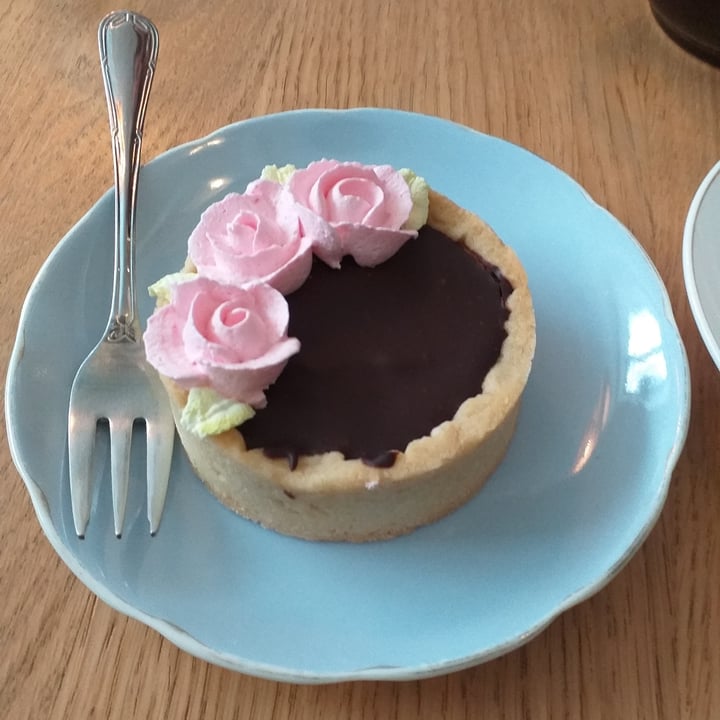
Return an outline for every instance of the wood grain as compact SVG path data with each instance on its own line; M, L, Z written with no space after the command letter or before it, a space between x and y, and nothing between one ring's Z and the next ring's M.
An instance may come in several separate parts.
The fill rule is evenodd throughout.
M654 24L645 0L549 0L533 3L522 0L280 0L274 4L263 0L138 0L134 7L153 18L162 32L160 60L147 119L144 150L146 160L173 146L250 116L303 107L384 106L438 115L521 144L568 172L636 234L666 283L690 362L694 388L690 432L659 524L627 567L597 595L564 614L524 647L476 668L420 682L298 686L256 679L217 668L181 652L153 631L109 609L69 573L43 536L5 441L0 447L2 507L0 521L0 718L347 718L452 719L469 718L668 719L720 718L720 377L701 342L685 297L680 256L683 224L694 189L720 155L720 71L694 59L672 44ZM112 171L95 36L98 21L112 6L104 1L1 0L0 5L0 229L0 363L5 373L25 292L51 249L110 184Z

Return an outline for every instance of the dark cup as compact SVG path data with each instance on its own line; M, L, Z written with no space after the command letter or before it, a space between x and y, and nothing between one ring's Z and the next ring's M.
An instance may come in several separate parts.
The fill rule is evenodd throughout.
M651 9L658 23L669 36L682 47L697 56L720 67L720 0L650 0Z

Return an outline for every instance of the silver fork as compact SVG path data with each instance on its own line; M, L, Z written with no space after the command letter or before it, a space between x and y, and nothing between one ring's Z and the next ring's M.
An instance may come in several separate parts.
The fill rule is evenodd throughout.
M134 279L135 257L135 209L144 117L158 50L158 31L148 19L127 10L107 15L99 25L98 38L112 137L115 185L115 268L111 311L106 329L100 341L78 369L71 391L68 422L69 470L73 518L78 537L84 537L91 510L93 453L98 422L106 419L109 426L112 493L115 535L121 536L124 520L129 480L132 429L136 420L145 420L147 455L147 508L151 535L157 532L166 496L174 438L174 424L167 396L156 373L146 360L137 311Z

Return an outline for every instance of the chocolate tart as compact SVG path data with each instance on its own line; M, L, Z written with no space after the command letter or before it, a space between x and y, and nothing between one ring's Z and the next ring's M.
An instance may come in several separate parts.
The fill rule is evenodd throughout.
M201 438L187 431L179 421L188 393L166 377L162 378L171 399L179 436L195 472L222 503L242 516L281 533L306 539L361 542L399 536L447 515L476 494L501 461L511 441L535 348L535 320L526 274L514 252L502 242L484 221L431 190L428 224L447 244L459 243L467 255L463 261L478 266L495 284L502 336L487 369L482 369L479 390L465 394L442 420L397 445L397 437L368 449L294 449L285 441L261 447L251 422L219 435ZM285 371L268 392L268 409L258 411L256 418L269 411L282 395L283 374L289 373L295 358L291 358ZM439 366L429 368L442 388L444 378L456 375L455 367ZM361 413L358 427L376 424ZM465 308L461 311L472 324L475 319ZM415 318L420 327L415 334L423 335L422 318ZM461 342L453 352L462 356L464 346ZM353 408L343 406L343 414L353 416ZM412 404L406 415L416 416ZM291 336L293 312L291 294ZM411 240L405 246L412 252ZM378 418L385 412L377 408Z

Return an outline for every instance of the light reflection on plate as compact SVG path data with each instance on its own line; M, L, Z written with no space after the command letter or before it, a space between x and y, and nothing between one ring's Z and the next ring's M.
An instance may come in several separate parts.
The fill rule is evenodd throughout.
M686 288L691 308L700 333L715 364L720 370L720 162L714 166L701 183L691 203L684 230L683 253L683 266Z
M234 516L206 492L177 448L163 523L157 538L147 537L142 483L133 483L122 542L113 537L107 462L101 467L93 517L84 543L75 538L68 499L65 418L72 374L103 328L110 295L112 197L107 193L57 246L38 275L26 301L5 387L8 435L14 459L27 486L44 532L65 563L90 589L114 607L150 625L185 650L220 665L256 675L298 682L324 682L345 679L409 679L447 672L490 659L527 641L561 612L600 589L635 552L658 518L687 429L690 390L687 362L663 285L644 252L630 234L565 174L521 148L440 119L393 111L367 109L347 111L299 111L245 121L166 153L142 169L138 215L140 288L183 264L187 236L204 208L230 190L241 190L267 163L303 165L322 156L409 167L427 178L431 186L484 217L518 253L528 273L537 315L538 347L515 438L502 465L475 499L442 521L393 541L362 545L310 543L280 536ZM143 318L152 310L150 297L139 303ZM135 454L132 466L142 475L142 453Z

